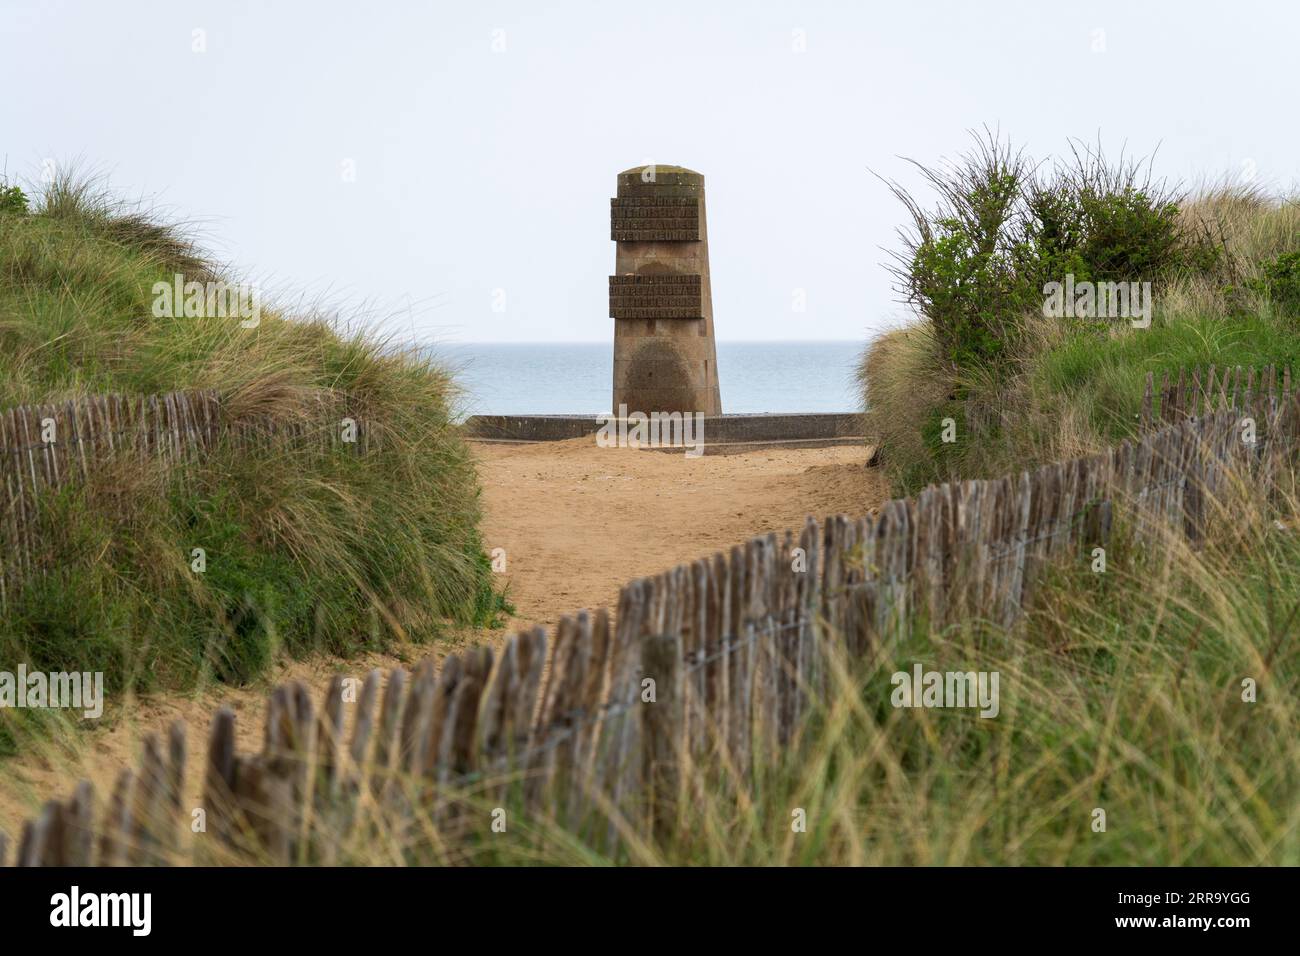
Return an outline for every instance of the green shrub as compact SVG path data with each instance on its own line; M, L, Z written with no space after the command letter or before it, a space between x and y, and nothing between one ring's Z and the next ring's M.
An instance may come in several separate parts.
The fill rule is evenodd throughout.
M926 211L903 187L891 182L891 189L910 211L912 230L900 232L904 248L892 270L904 299L929 319L941 357L956 366L1001 360L1014 336L1014 321L1032 302L1033 290L1018 280L1019 262L1029 237L1022 196L1032 171L1022 156L990 136L957 161L934 169L912 161L941 198L936 211Z
M1016 362L1024 322L1042 309L1044 284L1073 275L1076 281L1159 281L1185 271L1212 272L1221 265L1222 249L1206 228L1195 232L1181 217L1178 193L1152 178L1139 162L1107 160L1101 151L1075 148L1071 159L1042 174L1025 156L986 131L972 150L953 162L930 168L913 161L940 199L935 209L927 209L896 182L889 185L908 210L911 228L902 231L903 248L891 269L901 294L932 326L940 357L955 370L983 366L999 372Z
M1300 251L1280 254L1276 259L1264 264L1262 278L1254 281L1251 285L1254 290L1269 297L1280 308L1293 313L1300 312Z
M16 186L6 186L0 182L0 214L10 214L25 215L28 210L28 199L22 189Z
M1049 278L1062 279L1061 265L1068 265L1078 281L1155 281L1183 268L1209 269L1216 259L1216 247L1203 235L1191 232L1180 217L1181 192L1151 178L1150 167L1134 160L1109 161L1099 146L1094 150L1073 145L1070 159L1053 164L1051 172L1030 182L1027 201L1035 250L1031 261L1044 262Z
M997 374L987 365L954 368L942 361L931 322L924 322L880 336L865 351L859 373L870 435L880 443L881 461L898 495L912 494L929 483L956 478L995 477L1044 463L1094 453L1138 432L1146 378L1182 369L1300 367L1299 305L1287 298L1288 280L1294 278L1295 257L1284 249L1295 206L1284 199L1260 200L1236 211L1227 233L1237 241L1225 248L1224 259L1244 273L1262 277L1225 286L1187 262L1172 267L1150 326L1136 331L1123 323L1101 323L1082 319L1027 322L1019 331L1015 364L1008 374ZM1054 239L1056 252L1082 245L1071 238L1077 218L1063 214L1039 218ZM935 423L947 415L957 419L957 442L938 443ZM1205 197L1197 197L1190 204L1196 221L1205 221ZM1088 267L1076 251L1076 278ZM963 413L968 406L976 413L970 421Z

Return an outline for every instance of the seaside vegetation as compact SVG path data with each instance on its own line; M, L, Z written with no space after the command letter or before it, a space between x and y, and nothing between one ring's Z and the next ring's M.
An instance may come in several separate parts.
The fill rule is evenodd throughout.
M924 660L1002 671L1003 705L996 727L941 711L906 720L877 709L862 736L830 741L836 769L875 765L853 808L869 838L843 841L830 858L874 862L1025 864L1296 865L1300 860L1300 724L1294 703L1300 687L1300 653L1293 638L1300 611L1300 509L1293 476L1271 495L1239 483L1216 504L1209 539L1197 550L1177 534L1136 543L1118 526L1101 575L1083 561L1055 569L1024 619L1008 632L975 620L886 650L886 661ZM987 134L957 163L923 171L941 199L933 210L896 187L912 222L894 266L900 294L917 312L913 324L882 334L865 350L859 372L866 413L896 494L909 495L934 482L1016 474L1044 463L1091 454L1136 434L1147 375L1200 367L1295 366L1300 356L1300 205L1295 197L1227 183L1189 190L1151 181L1142 163L1108 161L1098 149L1075 148L1067 160L1043 168ZM1118 320L1044 317L1044 285L1067 274L1081 280L1151 281L1155 308L1149 328ZM990 425L962 440L970 408L996 409ZM1090 831L1087 814L1105 808L1109 824L1105 835ZM841 706L858 720L874 706L850 700ZM943 442L944 418L957 422L957 441ZM848 804L831 818L848 835ZM1245 680L1259 689L1247 703Z
M216 391L226 426L250 422L271 430L334 428L319 418L322 406L337 409L382 433L382 441L362 454L320 441L269 443L264 448L225 440L201 460L169 468L158 460L116 459L40 500L39 561L46 571L9 588L0 627L0 662L24 662L29 670L103 672L106 693L192 687L210 679L238 685L256 679L281 652L346 655L439 638L453 628L497 625L505 608L479 536L480 492L471 455L452 420L457 388L449 372L426 354L402 348L326 314L297 315L263 302L255 328L227 316L156 317L154 284L230 278L197 247L188 230L138 206L114 201L93 178L63 175L27 196L16 184L0 187L0 409L112 393L136 397L197 388ZM17 721L40 721L41 714L0 715L0 752L13 750ZM206 551L206 569L196 574L190 561L195 546Z
M1194 191L1152 179L1148 162L1108 159L1100 149L1075 145L1068 159L1039 165L986 132L971 151L951 163L920 169L941 198L931 209L895 184L910 220L892 267L901 299L914 309L918 321L878 336L865 351L858 372L870 432L880 438L881 460L898 494L910 494L929 484L956 478L997 477L1049 462L1094 453L1136 432L1146 376L1184 368L1289 365L1300 359L1300 196L1272 196L1259 187L1221 184ZM1044 286L1069 276L1084 281L1151 283L1151 326L1137 329L1124 319L1046 318ZM969 408L997 411L977 441L960 441ZM943 419L957 422L958 441L943 442Z

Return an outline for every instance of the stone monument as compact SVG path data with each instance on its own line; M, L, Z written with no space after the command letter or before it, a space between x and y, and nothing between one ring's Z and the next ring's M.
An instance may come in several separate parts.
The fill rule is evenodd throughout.
M615 273L609 280L610 316L614 319L613 414L700 413L709 416L722 414L713 323L706 223L704 176L677 166L643 166L619 173L616 197L611 200L611 238L617 243Z

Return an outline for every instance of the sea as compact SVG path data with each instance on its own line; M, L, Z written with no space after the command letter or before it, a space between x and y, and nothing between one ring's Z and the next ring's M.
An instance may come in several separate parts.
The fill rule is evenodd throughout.
M433 355L453 369L464 393L458 404L458 419L475 414L599 414L611 411L613 343L539 343L479 344L445 343L430 347ZM853 412L860 409L861 399L854 382L855 369L866 343L862 341L737 341L716 343L723 413Z

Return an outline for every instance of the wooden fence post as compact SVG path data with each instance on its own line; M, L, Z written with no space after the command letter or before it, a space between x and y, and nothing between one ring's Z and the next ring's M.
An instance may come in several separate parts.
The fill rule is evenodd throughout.
M642 673L654 681L654 701L641 704L643 752L643 776L651 830L656 840L664 840L672 836L677 828L682 780L679 775L683 755L682 734L684 727L681 662L681 639L679 633L650 634L642 644Z
M640 772L633 761L638 755L640 723L630 711L638 705L640 686L640 642L645 620L650 614L651 586L647 579L636 579L621 589L615 634L610 649L610 665L604 717L600 724L598 752L599 785L608 807L610 817L604 841L606 852L614 854L619 844L615 816L627 816L628 802L635 791Z

